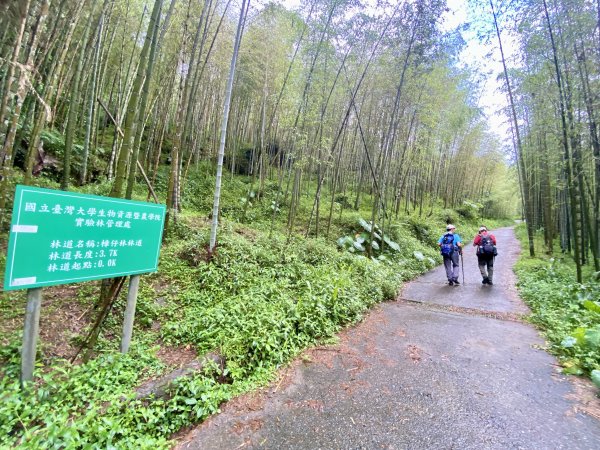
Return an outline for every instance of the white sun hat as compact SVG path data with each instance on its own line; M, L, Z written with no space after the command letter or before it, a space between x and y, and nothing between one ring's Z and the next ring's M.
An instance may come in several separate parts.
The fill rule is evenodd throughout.
M449 231L456 228L454 225L450 224L448 224L446 228L447 231Z

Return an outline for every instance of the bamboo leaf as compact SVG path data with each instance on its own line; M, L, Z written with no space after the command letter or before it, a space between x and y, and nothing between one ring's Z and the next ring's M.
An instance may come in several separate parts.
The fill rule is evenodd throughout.
M596 302L589 300L587 300L583 302L583 304L584 308L590 311L597 312L595 313L600 313L600 305Z

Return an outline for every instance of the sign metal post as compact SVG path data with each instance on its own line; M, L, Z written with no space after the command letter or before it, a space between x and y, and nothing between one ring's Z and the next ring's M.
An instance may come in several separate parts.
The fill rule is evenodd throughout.
M36 346L39 333L39 323L42 295L42 288L35 288L27 290L27 306L25 318L25 323L23 335L23 343L21 355L21 386L33 379L33 371L35 366Z
M127 302L123 325L121 348L120 346L121 353L125 353L128 351L132 335L138 290L139 286L140 276L138 275L130 276L130 280L127 298Z

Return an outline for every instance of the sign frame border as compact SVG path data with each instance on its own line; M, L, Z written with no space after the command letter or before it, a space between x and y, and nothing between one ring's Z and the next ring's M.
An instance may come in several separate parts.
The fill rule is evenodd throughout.
M81 194L73 192L17 184L15 190L7 251L5 272L4 276L3 291L10 291L76 283L123 276L135 275L157 272L164 229L166 210L166 205L139 201L88 194ZM139 204L147 208L156 208L161 210L161 220L160 235L157 242L154 267L150 268L124 272L116 272L99 276L90 275L77 278L71 278L26 284L13 284L13 277L15 250L20 232L12 232L13 226L23 226L20 222L21 216L21 208L23 201L23 195L28 192L34 192L38 194L62 197L86 198L92 200L126 205Z

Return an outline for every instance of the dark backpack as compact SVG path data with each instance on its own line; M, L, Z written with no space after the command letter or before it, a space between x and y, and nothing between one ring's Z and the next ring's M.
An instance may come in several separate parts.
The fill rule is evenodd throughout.
M481 238L479 246L479 254L484 255L495 256L496 254L496 249L493 243L492 239L490 235L484 235L486 236L481 236Z
M441 254L444 256L450 256L453 254L454 250L454 235L451 233L447 233L442 237L441 248Z

